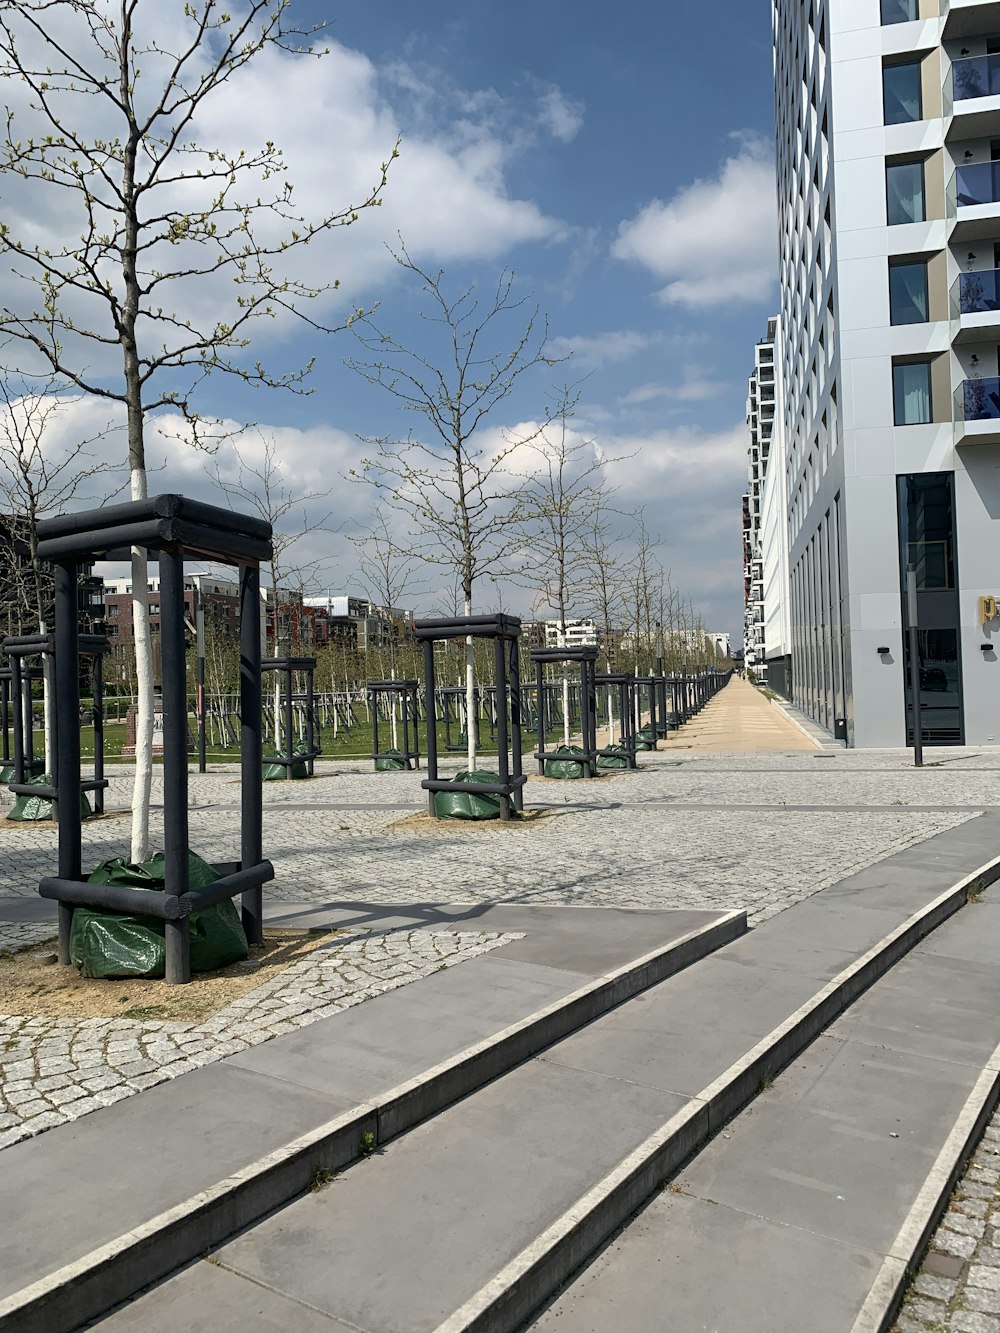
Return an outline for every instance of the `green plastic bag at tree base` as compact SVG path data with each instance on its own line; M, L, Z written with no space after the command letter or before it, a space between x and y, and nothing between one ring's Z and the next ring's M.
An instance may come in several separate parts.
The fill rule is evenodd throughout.
M308 753L308 747L304 742L300 742L294 748L292 752L293 763L290 776L293 780L308 778L309 774L306 760L299 757ZM270 763L264 765L262 772L262 781L281 780L288 780L288 770L283 763Z
M583 761L566 758L555 758L545 761L545 776L560 779L581 779L588 776L587 765ZM580 746L563 744L551 752L554 756L584 755L585 751Z
M624 745L616 743L608 746L599 756L597 762L597 768L604 770L615 770L626 769L628 765L627 752Z
M165 976L165 921L144 915L78 908L74 909L70 940L70 959L84 977L108 978L135 977L151 979ZM192 913L189 919L191 972L211 971L248 957L249 948L238 911L230 898ZM152 892L164 892L164 854L158 853L142 864L130 864L123 858L113 858L98 865L89 878L90 883L126 886ZM218 871L192 852L188 853L189 885L192 889L204 887L219 879Z
M499 819L503 797L493 794L453 791L435 792L435 811L438 817L469 820L480 820ZM499 783L499 773L483 770L463 770L456 774L454 782Z
M11 761L0 766L0 785L6 785L15 780L16 768L15 764ZM31 777L39 776L43 773L44 765L44 759L37 758L32 761L29 772Z
M9 821L30 822L38 822L53 820L53 803L47 797L21 794L6 817ZM38 773L28 779L26 785L51 786L53 781L49 774ZM80 811L81 819L85 820L92 817L93 812L86 794L80 792Z
M636 750L649 751L654 748L656 736L652 727L646 726L637 732L636 737Z
M404 757L400 751L396 750L391 750L375 761L375 771L405 771L406 767L406 762Z

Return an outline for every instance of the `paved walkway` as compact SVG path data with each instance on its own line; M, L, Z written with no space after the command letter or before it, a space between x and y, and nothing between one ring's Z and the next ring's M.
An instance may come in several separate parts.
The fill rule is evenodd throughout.
M708 753L815 751L817 747L813 742L780 714L760 691L743 679L735 678L705 707L703 711L670 739L670 748L683 748Z

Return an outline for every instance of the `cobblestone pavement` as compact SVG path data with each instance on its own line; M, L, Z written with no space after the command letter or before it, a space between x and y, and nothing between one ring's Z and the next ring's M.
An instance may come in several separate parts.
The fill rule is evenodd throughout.
M1000 1115L990 1124L932 1240L922 1267L911 1287L891 1333L1000 1333Z
M0 1015L0 1149L66 1121L111 1104L164 1081L323 1018L435 972L490 951L521 935L413 930L383 934L335 936L273 978L235 1000L209 1018L194 1022L98 1018L82 1020Z
M374 774L370 762L320 762L315 780L265 786L265 852L276 865L276 881L265 890L271 902L439 903L489 900L521 903L716 909L745 908L757 923L833 882L1000 804L1000 749L931 751L925 769L913 770L906 753L840 750L711 755L685 749L684 733L642 759L642 768L589 782L529 781L526 804L549 807L549 817L528 826L415 824L406 817L427 809L419 773ZM495 935L413 932L399 956L400 936L363 936L288 969L272 994L269 983L204 1023L0 1018L0 1146L390 988L504 943ZM0 822L0 950L31 946L52 930L3 921L3 899L36 895L38 879L55 867L56 830L53 825ZM234 765L191 776L190 845L209 861L238 856L240 777ZM84 826L85 865L128 852L128 816L116 814ZM107 809L122 811L130 799L131 770L112 766ZM160 773L155 774L154 801L163 800Z
M551 807L551 817L530 827L436 825L432 828L397 827L406 815L425 809L419 773L374 774L365 764L320 764L320 776L309 782L267 784L264 845L276 868L276 882L266 890L271 901L439 902L481 900L651 907L746 908L757 922L833 882L1000 804L1000 751L948 751L917 772L900 752L815 751L785 754L700 755L671 742L666 749L644 756L643 768L592 782L529 781L526 801ZM232 769L191 776L191 838L194 849L211 861L238 855L239 778ZM0 895L29 894L54 863L55 831L52 826L0 824ZM84 827L89 861L127 851L127 815L117 815ZM128 803L128 772L114 769L108 809Z

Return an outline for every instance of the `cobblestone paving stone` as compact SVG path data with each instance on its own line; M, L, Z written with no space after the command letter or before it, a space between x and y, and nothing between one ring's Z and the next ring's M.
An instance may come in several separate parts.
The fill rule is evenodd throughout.
M374 774L370 762L321 762L313 781L265 785L265 854L275 863L276 881L266 889L270 902L427 903L482 901L660 908L746 909L755 923L864 867L1000 805L1000 751L951 750L915 772L902 752L841 751L698 755L677 742L643 758L643 768L593 782L529 781L526 802L551 807L551 816L531 826L400 825L407 816L427 809L419 772ZM342 963L305 961L288 970L274 994L265 985L202 1024L0 1017L0 1147L271 1036L503 943L503 937L420 931L406 936L408 953L399 956L400 936L373 935L335 946ZM207 775L190 774L190 844L208 860L227 860L238 854L240 785L237 766L215 766ZM56 830L53 824L5 824L0 819L0 923L3 898L35 896L38 880L55 866ZM127 814L84 825L85 865L128 852ZM18 947L51 935L51 928L2 923L0 949ZM107 809L124 810L131 795L131 770L111 766ZM163 800L160 773L155 773L153 801ZM154 843L162 818L153 813Z
M487 952L522 936L514 934L414 930L334 937L273 978L201 1021L153 1021L124 1018L67 1019L0 1015L0 1149L194 1069L332 1015L368 999Z
M1000 1116L995 1116L956 1190L929 1247L924 1262L909 1291L891 1333L1000 1333Z

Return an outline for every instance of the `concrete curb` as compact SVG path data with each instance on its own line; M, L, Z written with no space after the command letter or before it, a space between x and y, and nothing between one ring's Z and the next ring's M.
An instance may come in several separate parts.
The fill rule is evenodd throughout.
M0 1331L12 1333L69 1333L190 1262L308 1190L320 1175L336 1173L361 1157L363 1136L371 1135L374 1143L386 1142L635 995L705 957L747 932L746 912L735 911L605 975L370 1102L344 1113L136 1228L0 1301Z
M822 739L812 731L795 715L795 711L785 705L777 699L767 699L770 704L784 719L804 736L818 749L829 747L840 749L844 748L842 743L822 733L825 738ZM816 731L822 731L817 727Z
M968 1159L974 1151L1000 1100L1000 1049L998 1045L973 1088L882 1265L850 1333L881 1333L890 1328L897 1314L911 1276L917 1269Z
M515 1333L648 1199L730 1119L756 1096L762 1084L802 1052L825 1028L920 941L965 904L970 889L980 889L1000 878L999 856L961 880L916 913L848 967L687 1104L685 1108L631 1154L437 1329L438 1333ZM882 1333L882 1325L856 1326L855 1333ZM975 1123L985 1122L986 1111L981 1110Z

